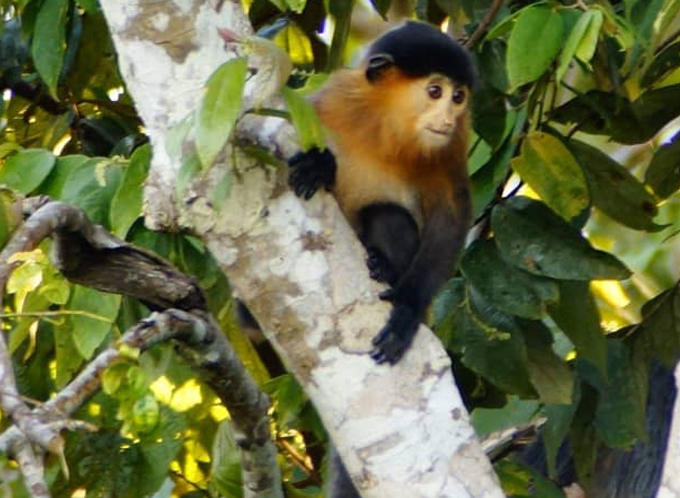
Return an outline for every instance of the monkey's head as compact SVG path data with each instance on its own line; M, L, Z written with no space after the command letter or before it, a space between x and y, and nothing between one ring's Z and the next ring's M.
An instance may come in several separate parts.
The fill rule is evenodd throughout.
M429 24L413 21L409 21L387 32L372 44L362 64L366 79L377 90L388 105L389 120L407 121L421 147L428 149L437 149L450 144L466 117L471 91L476 79L476 72L470 57L464 48L448 36Z

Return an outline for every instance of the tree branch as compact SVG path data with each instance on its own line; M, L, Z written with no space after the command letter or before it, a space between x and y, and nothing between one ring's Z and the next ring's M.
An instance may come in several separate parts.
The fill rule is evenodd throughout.
M281 480L276 461L276 449L271 438L268 416L269 402L240 362L235 352L207 310L203 294L194 278L184 275L158 256L124 242L92 223L80 209L42 197L26 200L23 211L29 216L0 254L0 283L3 288L13 266L6 262L14 252L31 250L47 237L53 234L55 262L69 280L107 292L113 292L139 298L158 309L176 307L193 313L174 309L154 314L128 331L117 345L107 348L67 386L41 407L31 410L21 401L13 374L11 360L5 346L5 357L0 356L3 389L0 401L16 425L0 436L0 450L17 455L26 483L35 489L33 496L41 498L44 486L42 465L31 449L31 442L55 452L60 451L63 444L58 432L61 428L71 426L65 418L71 414L99 389L101 372L120 357L120 346L125 345L143 351L158 343L173 339L179 340L182 354L201 374L230 412L242 453L246 497L282 497ZM4 347L4 338L0 334L0 341Z

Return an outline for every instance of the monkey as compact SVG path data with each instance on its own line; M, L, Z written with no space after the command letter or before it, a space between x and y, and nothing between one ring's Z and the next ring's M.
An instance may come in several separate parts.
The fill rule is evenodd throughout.
M471 217L471 206L466 163L471 93L477 76L470 56L462 46L432 25L416 21L407 21L374 40L357 68L336 70L310 99L328 136L326 148L299 152L289 159L289 183L295 194L308 200L321 188L331 191L367 252L366 262L371 278L390 285L379 297L393 305L386 323L373 340L371 356L377 363L395 364L409 347L436 291L446 282L463 249Z

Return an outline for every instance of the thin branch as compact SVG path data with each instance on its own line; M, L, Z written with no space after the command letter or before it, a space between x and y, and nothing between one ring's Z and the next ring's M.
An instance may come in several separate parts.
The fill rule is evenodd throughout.
M482 20L472 34L463 45L470 50L483 36L493 21L503 3L504 0L494 0L494 1Z

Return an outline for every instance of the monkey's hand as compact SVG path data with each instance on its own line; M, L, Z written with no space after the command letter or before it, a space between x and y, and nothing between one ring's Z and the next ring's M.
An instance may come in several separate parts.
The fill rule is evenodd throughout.
M367 255L366 263L369 270L369 274L371 278L379 282L392 284L396 281L398 276L394 267L389 260L380 250L370 247L366 247Z
M289 170L289 184L297 196L302 197L308 200L314 195L319 188L323 187L327 190L331 190L335 183L337 166L334 156L328 148L321 150L317 148L313 148L305 152L299 152L288 160Z
M393 301L393 308L386 324L373 341L374 348L369 355L379 364L385 363L394 364L401 358L410 345L422 320L422 313L412 304L400 300L397 289L389 289L380 295L381 299Z

